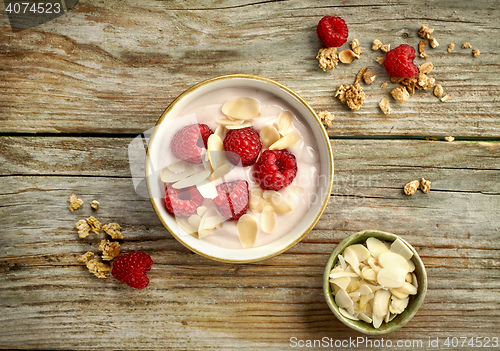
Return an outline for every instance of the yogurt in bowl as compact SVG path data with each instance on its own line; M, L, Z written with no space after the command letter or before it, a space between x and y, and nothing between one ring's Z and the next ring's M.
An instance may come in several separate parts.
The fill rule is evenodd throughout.
M318 221L328 202L333 180L333 156L327 134L315 113L299 95L277 82L261 77L249 75L231 75L213 78L196 85L179 96L166 110L160 118L150 139L146 160L146 175L148 191L155 211L167 230L180 242L193 251L209 258L227 262L239 263L259 261L276 255L288 249L305 237ZM262 163L268 153L281 150L295 160L296 172L291 182L280 189L268 189L259 177L259 167L253 163L246 165L234 161L225 149L224 142L228 133L246 128L252 130L263 145L257 156L257 164ZM220 204L221 187L226 190L225 184L238 184L238 193L243 200L243 205L236 218L229 218ZM200 127L211 135L199 142L200 155L192 158L182 156L186 140L181 130ZM173 194L181 198L193 196L198 208L176 211Z

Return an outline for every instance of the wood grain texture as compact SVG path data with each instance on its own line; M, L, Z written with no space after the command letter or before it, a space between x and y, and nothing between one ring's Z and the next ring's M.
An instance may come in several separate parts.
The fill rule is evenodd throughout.
M495 0L426 2L422 1L381 1L368 4L361 0L338 3L327 1L271 1L255 2L242 0L205 2L136 0L118 1L82 0L73 10L53 21L30 30L12 33L5 17L0 17L0 90L1 132L52 133L138 133L149 128L158 118L169 103L185 89L204 79L229 73L251 73L275 79L297 91L317 110L331 110L336 116L335 124L330 133L334 135L399 135L484 137L499 138L499 63L500 42L494 39L500 22ZM382 53L369 50L375 37L394 46L403 43L418 45L417 31L422 23L432 27L441 45L435 49L426 48L435 67L432 74L452 98L443 104L429 92L418 91L406 104L393 103L393 114L386 116L381 113L377 104L394 87L380 88L380 84L389 77L374 60ZM335 71L326 73L319 69L315 57L320 46L315 30L318 19L327 14L339 15L346 19L350 29L350 40L358 37L364 50L360 60L348 65L339 65ZM367 97L363 109L354 113L332 97L339 84L351 84L357 71L366 65L379 75L375 84L365 87ZM467 41L482 52L481 56L473 58L470 49L460 49L461 44ZM449 54L446 49L450 42L456 43L456 50Z
M350 233L369 228L385 230L401 235L416 247L427 268L429 279L429 291L422 309L407 326L396 333L384 336L385 340L417 339L427 342L429 337L498 335L500 287L498 228L500 213L499 164L500 150L495 143L467 143L461 142L336 140L331 142L336 156L336 179L329 206L315 229L300 243L282 255L256 264L234 265L215 262L191 253L168 234L157 218L148 200L136 194L126 167L129 138L3 137L0 144L4 157L1 176L0 210L3 234L0 240L0 346L6 348L69 349L115 348L122 349L235 349L289 349L291 338L311 340L327 337L335 340L360 337L336 320L324 301L321 288L323 266L334 247ZM100 280L92 276L75 260L86 250L97 250L99 238L78 239L73 223L92 214L104 223L119 221L125 237L123 251L146 250L156 262L150 274L151 285L143 291L135 291L111 278ZM433 181L432 193L408 197L401 192L404 182L421 176ZM67 208L68 197L74 191L86 202L82 208L72 213ZM93 198L101 202L96 212L88 205ZM21 156L19 150L25 150L31 157Z

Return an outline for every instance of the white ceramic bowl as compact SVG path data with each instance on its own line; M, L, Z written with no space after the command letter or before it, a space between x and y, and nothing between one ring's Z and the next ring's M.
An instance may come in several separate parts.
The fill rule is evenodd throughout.
M333 162L333 155L327 134L314 110L296 93L280 83L259 76L238 74L216 77L202 82L188 89L170 104L158 121L150 139L146 159L146 175L148 191L153 207L164 226L178 241L194 252L215 260L233 263L245 263L263 260L279 254L289 249L303 239L318 221L327 205L332 186L334 169ZM272 94L286 103L296 111L297 116L312 134L317 144L320 167L318 175L327 180L318 185L317 194L319 201L314 201L301 220L295 225L293 229L276 240L262 246L250 248L233 249L220 247L204 240L198 239L184 232L177 224L172 216L164 208L164 185L160 178L163 150L168 146L168 142L161 137L168 134L169 123L164 123L179 116L180 112L205 94L217 90L226 88L250 88Z

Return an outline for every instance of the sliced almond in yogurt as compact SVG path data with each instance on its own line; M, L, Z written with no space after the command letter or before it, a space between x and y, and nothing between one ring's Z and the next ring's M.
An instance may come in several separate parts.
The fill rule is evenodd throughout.
M230 125L239 125L244 123L246 121L243 119L234 119L226 118L224 119L216 119L216 122L220 124L225 126Z
M254 99L246 97L238 97L232 99L228 101L223 104L222 109L223 114L230 118L240 120L250 120L260 116L260 105L258 101Z
M193 228L199 228L201 220L201 216L197 214L194 214L189 217L187 221Z
M209 209L205 206L200 206L197 208L197 212L198 216L202 217L207 211Z
M279 116L278 118L277 127L279 134L283 136L287 134L292 125L293 119L293 117L290 111L282 111Z
M198 230L198 234L200 239L208 235L212 234L217 226L223 222L224 222L224 218L213 208L209 208L201 218Z
M214 170L211 176L212 180L216 180L223 177L228 173L230 172L232 168L230 163L229 162L222 165L218 168Z
M215 135L219 136L220 139L224 140L227 131L226 129L223 125L219 125L214 132Z
M196 186L198 190L203 197L207 199L213 199L218 196L218 193L215 184L212 182L206 180L201 183L197 185Z
M269 147L269 150L279 150L286 149L293 146L294 145L303 138L301 137L300 133L296 130L293 130L278 140Z
M263 208L261 216L261 229L266 233L270 233L274 230L276 223L276 218L273 206L267 205Z
M244 215L240 217L237 223L237 228L241 244L246 248L252 247L255 242L257 234L258 228L257 222L254 217L248 214L244 214Z
M270 125L266 125L261 129L260 134L260 138L262 142L262 146L263 148L267 148L273 144L280 139L280 135L278 131L274 126Z
M253 123L249 122L248 123L244 123L239 125L228 125L227 124L226 129L231 130L237 129L241 129L254 126L253 125Z
M217 134L213 134L208 137L207 143L207 152L209 161L212 168L214 170L218 168L227 162L225 154L225 151L222 140Z
M186 188L192 186L194 186L200 184L204 181L210 176L211 172L209 170L206 170L199 172L189 176L176 182L176 183L172 184L172 187L176 189Z
M184 172L186 169L187 164L183 161L179 160L179 161L174 162L166 167L168 170L175 174L178 174Z
M257 213L261 213L264 208L267 204L266 200L263 197L263 192L259 185L255 187L250 190L249 199L249 208L253 211Z
M175 172L171 170L168 166L161 171L161 180L165 183L173 183L183 179L192 175L198 171L200 170L191 165L187 164L186 164L183 171L177 172L180 170L176 167Z
M176 222L181 229L186 233L191 235L196 234L196 238L197 236L197 227L192 226L186 218L175 218ZM184 234L180 233L181 236L184 236L182 235Z

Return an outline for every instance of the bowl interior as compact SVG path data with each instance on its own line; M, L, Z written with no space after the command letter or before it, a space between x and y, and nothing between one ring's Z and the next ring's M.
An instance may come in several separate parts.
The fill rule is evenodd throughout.
M146 176L148 189L152 204L158 216L164 225L176 239L193 251L212 259L228 262L238 263L259 261L276 255L290 248L302 239L318 221L327 204L333 180L333 156L327 134L315 113L302 98L288 88L278 83L268 79L256 76L240 75L218 77L199 83L182 94L168 107L159 120L150 138L146 160ZM245 249L234 249L224 248L206 241L195 238L183 231L166 211L163 204L164 192L164 186L160 178L160 170L166 166L162 161L163 150L169 147L168 141L161 136L168 133L171 128L171 121L180 115L182 110L210 92L228 88L250 88L269 93L280 99L290 106L312 134L317 143L320 166L319 174L325 181L319 182L317 190L318 201L314 202L300 222L289 232L272 242L262 246Z
M423 303L427 289L427 277L425 268L418 254L414 248L402 238L394 234L379 231L367 230L350 235L342 241L336 248L330 256L325 267L323 278L323 288L327 304L335 315L341 322L355 330L370 335L378 335L390 333L400 328L411 320ZM392 242L398 238L404 242L411 250L413 254L412 260L415 265L415 273L418 282L417 295L410 295L410 300L408 305L404 312L400 314L389 323L383 323L377 330L372 325L362 321L355 321L347 318L339 313L339 308L335 302L329 279L330 272L337 263L339 254L343 253L344 249L351 245L365 242L368 237L374 237L383 241Z

